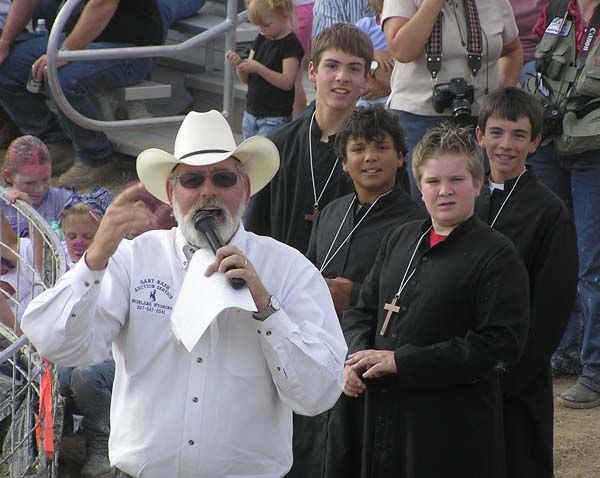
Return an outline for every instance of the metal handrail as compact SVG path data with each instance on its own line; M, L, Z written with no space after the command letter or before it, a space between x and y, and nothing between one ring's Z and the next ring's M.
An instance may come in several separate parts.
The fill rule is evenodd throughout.
M144 58L162 56L176 56L192 48L212 40L225 33L226 37L226 50L234 49L236 41L236 27L247 19L247 11L237 14L237 0L227 0L227 17L223 22L176 45L171 45L113 48L86 50L59 51L62 32L67 21L75 9L82 0L68 0L59 11L50 33L47 50L48 81L53 99L56 105L67 117L80 126L91 130L100 131L120 128L176 124L181 122L185 116L171 116L155 118L110 121L98 120L87 117L75 110L65 96L60 84L56 64L60 60L73 60L90 61L98 59L123 59ZM224 81L223 114L227 119L231 116L233 101L234 71L232 65L224 59Z
M10 359L17 353L25 346L29 343L28 339L25 335L21 335L23 336L18 337L16 341L11 344L5 349L0 352L0 364L2 364Z

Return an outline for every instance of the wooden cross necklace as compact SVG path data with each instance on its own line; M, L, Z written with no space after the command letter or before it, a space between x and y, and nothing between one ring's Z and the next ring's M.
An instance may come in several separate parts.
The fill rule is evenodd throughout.
M314 223L318 217L319 211L319 203L331 179L339 161L338 157L336 160L325 184L319 195L317 196L316 184L314 172L312 144L312 127L316 113L316 109L312 116L309 125L308 134L309 152L311 177L314 200L312 213L308 214L304 214L304 220L309 221Z
M399 288L392 301L384 305L384 310L388 311L380 332L380 336L385 336L393 313L399 314L400 308L397 304L397 302L406 285L415 273L416 267L409 273L410 268L420 244L424 238L431 230L433 226L430 226L420 237L414 249L404 274Z

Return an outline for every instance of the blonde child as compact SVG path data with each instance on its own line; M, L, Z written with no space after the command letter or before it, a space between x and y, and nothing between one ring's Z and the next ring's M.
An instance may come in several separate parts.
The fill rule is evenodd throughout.
M246 108L243 118L242 131L245 139L255 135L267 136L273 130L291 120L295 94L294 87L304 51L297 37L292 31L294 9L293 0L248 0L248 13L250 21L259 28L259 34L256 38L248 58L244 60L236 53L230 50L226 54L226 59L235 66L239 79L248 85Z
M11 226L22 238L29 235L28 221L11 205L17 199L21 199L29 203L46 221L51 222L57 219L72 191L60 188L50 188L50 179L52 172L51 158L47 147L39 138L29 135L14 139L7 149L2 167L2 175L6 186L10 188L7 199L7 203L1 202L0 207Z
M60 394L66 399L65 416L65 433L73 433L72 414L83 416L82 425L84 435L86 439L86 458L80 476L114 476L114 470L110 465L108 457L109 415L115 364L111 356L104 361L90 366L78 367L59 367ZM73 268L83 255L91 243L96 233L100 221L113 197L112 193L104 188L98 188L85 195L74 194L65 205L60 217L60 227L64 237L68 269Z
M101 219L112 200L113 196L111 192L104 188L96 188L88 194L81 195L74 193L66 203L60 215L60 226L64 239L64 243L67 256L67 264L69 269L73 267L81 258L93 240Z

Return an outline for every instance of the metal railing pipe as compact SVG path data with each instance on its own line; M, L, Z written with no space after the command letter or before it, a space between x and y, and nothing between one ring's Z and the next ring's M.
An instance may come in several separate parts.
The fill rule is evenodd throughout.
M145 58L161 56L174 57L226 33L226 48L235 47L235 30L238 24L246 20L247 16L246 11L236 15L236 3L232 0L228 0L227 9L227 19L213 27L186 40L176 45L142 46L69 51L60 51L62 32L67 21L78 5L83 0L68 0L59 11L49 36L47 52L48 81L52 95L53 100L58 108L71 120L80 126L91 130L100 131L131 127L138 127L175 124L181 122L185 116L172 116L130 120L108 121L93 119L83 115L73 108L65 96L59 81L57 62L61 60L68 60L91 61L99 59L122 59ZM224 110L230 111L233 95L233 71L231 66L225 61L225 75Z

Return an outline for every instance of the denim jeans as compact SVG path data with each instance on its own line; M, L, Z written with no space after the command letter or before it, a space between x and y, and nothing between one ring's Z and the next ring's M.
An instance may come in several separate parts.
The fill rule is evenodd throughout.
M204 5L205 0L158 0L157 2L160 13L162 17L163 27L165 34L165 40L168 33L168 29L174 22L193 15Z
M115 369L115 362L110 359L100 363L89 366L75 367L60 367L59 372L59 379L60 393L66 400L67 412L76 413L83 415L82 425L87 434L101 435L108 436L110 432L110 408Z
M266 136L281 126L291 121L291 116L273 117L265 117L259 118L245 111L243 115L242 124L242 131L244 139L247 139L255 135Z
M83 128L73 122L60 112L56 116L46 105L46 96L50 97L50 87L45 83L41 94L33 94L25 88L33 63L47 50L47 38L27 35L25 40L14 44L10 54L0 66L0 102L13 121L23 133L36 136L46 143L56 143L71 139L76 155L76 160L89 165L99 165L108 161L112 154L112 148L104 133ZM93 98L101 90L134 85L144 80L151 72L153 63L152 59L118 60L79 61L69 63L59 69L59 77L65 96L76 110L87 117L97 118L96 109ZM127 46L123 44L98 42L88 45L89 49Z
M531 61L524 64L521 70L519 82L522 84L531 76L535 76L536 72L535 61Z
M577 233L579 261L578 307L576 307L560 343L552 359L553 368L566 372L576 372L581 368L579 382L595 391L600 392L600 194L600 150L591 151L569 156L559 156L551 144L539 148L530 161L539 179L565 201L573 212Z
M428 129L438 126L444 122L454 122L453 118L449 116L427 116L414 114L404 111L391 109L390 112L395 115L406 134L405 141L409 151L405 157L406 169L409 178L410 186L410 193L412 197L420 206L425 207L419 190L412 172L412 153L416 145L422 138ZM476 119L474 116L471 121L476 125Z

